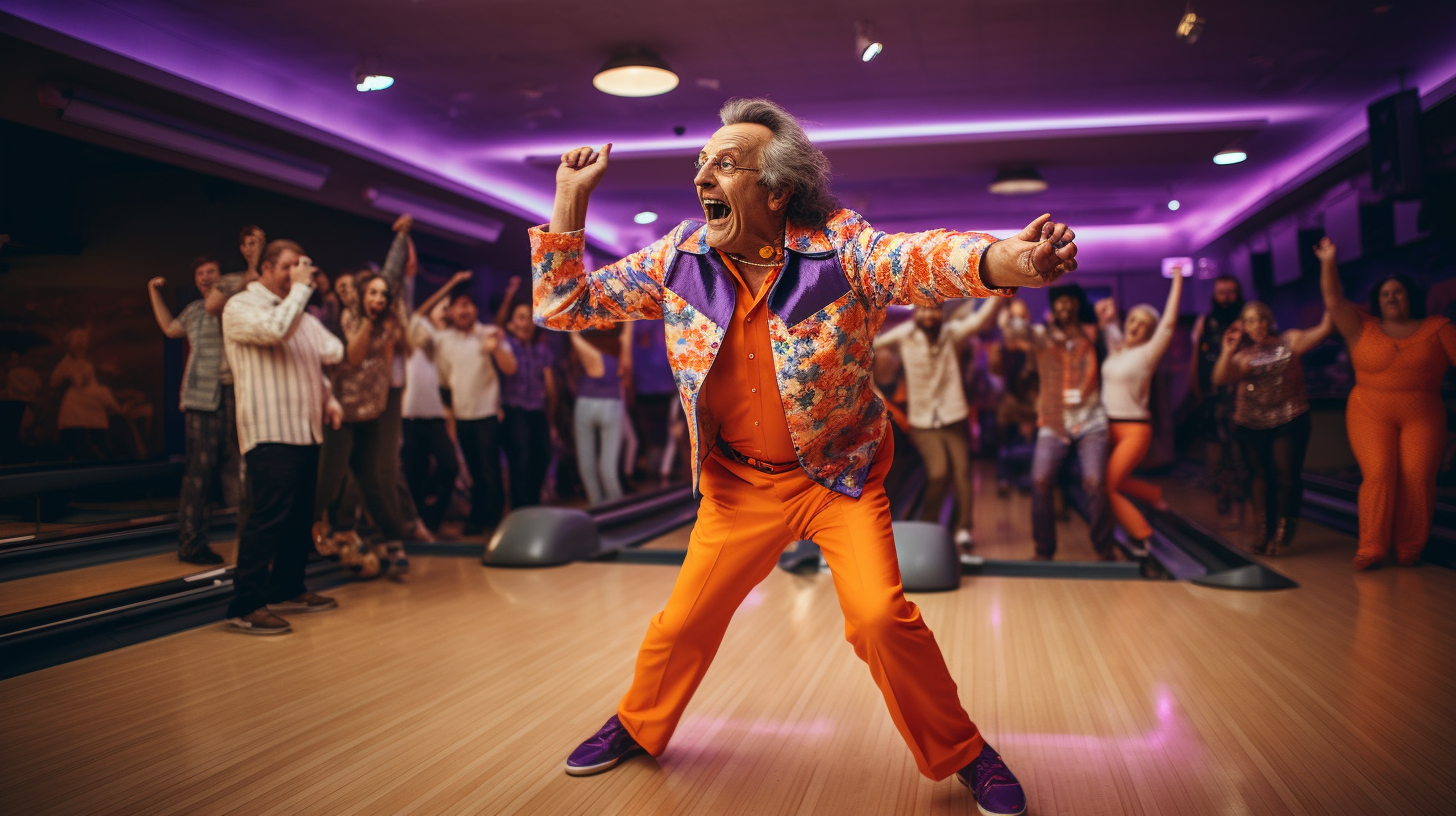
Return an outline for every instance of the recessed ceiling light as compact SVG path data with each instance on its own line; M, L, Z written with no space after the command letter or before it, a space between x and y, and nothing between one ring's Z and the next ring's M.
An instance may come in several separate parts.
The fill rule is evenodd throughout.
M658 218L658 214L651 211L643 211L636 214L633 219L635 223L644 225L654 223Z
M356 81L356 90L363 92L377 91L386 89L390 87L394 84L394 78L386 75L372 74L358 77Z
M1171 211L1177 211L1181 205L1178 199L1170 199L1167 203L1167 208Z
M883 45L875 38L872 24L867 21L858 21L856 25L856 40L855 45L856 53L862 62L869 62L876 58L883 50Z
M1243 150L1233 149L1226 149L1215 154L1213 158L1213 162L1218 165L1228 165L1240 163L1247 159L1247 154Z
M1018 168L1002 168L988 187L988 191L994 194L1005 195L1031 194L1045 191L1048 187L1047 183L1033 168L1025 167Z
M593 78L593 86L607 94L625 97L644 97L664 94L676 88L680 80L660 57L650 51L635 49L623 53L607 61Z

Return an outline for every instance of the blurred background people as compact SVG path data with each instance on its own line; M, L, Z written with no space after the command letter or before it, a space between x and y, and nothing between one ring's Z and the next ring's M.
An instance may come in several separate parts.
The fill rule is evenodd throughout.
M501 398L504 414L502 438L509 470L511 509L539 504L552 448L549 415L553 412L556 399L556 384L552 369L554 355L543 332L538 331L533 321L531 303L515 301L521 282L519 275L509 279L502 304L497 315L497 325L505 329L503 341L514 361L514 367L508 370L502 366Z
M184 417L187 462L180 490L178 514L179 535L178 558L185 562L203 565L223 564L223 558L209 547L211 498L220 485L224 506L237 507L239 500L239 459L233 386L222 384L223 342L220 319L206 310L205 303L221 272L217 261L202 256L192 263L194 282L203 299L193 301L175 318L162 300L161 290L167 281L159 276L149 282L148 291L155 319L167 338L187 338L189 348L179 400Z
M574 437L578 469L590 506L621 498L622 489L618 475L624 422L622 397L623 383L619 375L620 362L630 350L631 324L624 324L620 331L571 332L570 337L576 364L574 382Z
M501 375L516 372L516 359L500 328L479 323L476 302L468 291L456 291L451 294L447 312L448 326L435 335L436 360L442 385L449 390L457 434L472 482L470 515L463 529L464 535L477 535L498 525L504 510L504 497L500 462L501 446Z
M1102 401L1108 417L1112 449L1109 455L1106 488L1112 512L1129 537L1133 554L1143 558L1148 555L1152 529L1146 519L1129 498L1137 498L1156 507L1166 507L1160 488L1130 475L1151 448L1153 426L1149 403L1152 378L1173 337L1183 285L1183 269L1176 268L1162 315L1151 305L1140 304L1128 310L1124 330L1117 326L1115 305L1110 299L1097 303L1098 317L1104 332L1108 353L1101 367Z
M948 488L954 484L954 509L951 526L956 543L962 554L969 554L973 546L973 515L975 491L971 470L967 421L970 413L962 383L959 346L968 338L989 329L1003 299L990 297L977 309L971 300L959 307L949 320L945 318L944 305L916 306L912 318L879 335L874 341L874 349L895 348L902 362L907 393L909 436L925 465L927 481L920 510L920 520L939 522Z
M1263 302L1247 302L1238 320L1223 336L1220 356L1212 372L1211 383L1233 387L1236 399L1233 420L1249 475L1247 490L1255 520L1250 548L1255 554L1278 555L1289 547L1296 532L1303 492L1302 472L1311 429L1300 357L1323 342L1334 328L1330 314L1327 310L1321 323L1312 329L1277 332L1272 311Z
M447 513L458 473L456 449L449 427L448 412L440 393L441 380L436 366L437 336L446 326L447 299L456 286L469 281L472 275L469 271L461 271L417 308L410 321L408 338L411 349L402 406L403 442L401 454L403 471L421 521L434 534L438 534Z
M1436 481L1446 441L1447 418L1440 385L1448 368L1456 364L1456 328L1444 317L1426 315L1423 293L1403 274L1384 278L1371 289L1368 314L1344 297L1336 261L1337 246L1327 237L1314 248L1321 265L1321 289L1327 311L1348 345L1356 381L1345 409L1348 437L1362 474L1358 495L1359 544L1352 564L1357 571L1377 567L1394 548L1399 565L1415 565L1429 538L1435 506Z
M1244 497L1243 486L1247 478L1241 450L1235 435L1233 419L1235 404L1233 388L1213 383L1212 372L1221 354L1223 337L1238 321L1245 304L1241 282L1231 275L1220 275L1215 279L1209 312L1198 317L1191 332L1197 371L1190 381L1190 392L1195 404L1194 411L1196 434L1203 442L1205 473L1216 496L1216 510L1221 516L1233 512L1242 513Z

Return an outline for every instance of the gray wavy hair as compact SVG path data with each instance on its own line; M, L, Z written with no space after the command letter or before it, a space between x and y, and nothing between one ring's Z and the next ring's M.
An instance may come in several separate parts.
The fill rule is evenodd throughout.
M760 183L773 192L789 188L793 190L788 206L787 219L793 224L813 228L823 227L840 205L831 190L831 168L828 158L811 141L795 117L779 106L765 99L730 99L720 110L720 118L724 126L739 124L758 124L767 127L774 134L762 154Z

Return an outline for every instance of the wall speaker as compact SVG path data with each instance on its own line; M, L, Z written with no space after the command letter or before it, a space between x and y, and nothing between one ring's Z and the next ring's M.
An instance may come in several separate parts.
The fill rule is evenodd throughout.
M1419 126L1420 103L1417 89L1406 89L1368 106L1369 142L1371 154L1371 174L1372 189L1383 197L1404 200L1418 198L1422 191L1422 168Z

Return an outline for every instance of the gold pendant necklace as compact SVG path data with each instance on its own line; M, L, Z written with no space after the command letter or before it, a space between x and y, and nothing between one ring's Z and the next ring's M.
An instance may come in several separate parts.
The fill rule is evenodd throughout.
M736 261L745 264L757 267L773 268L778 267L783 265L783 261L779 260L769 263L761 263L752 261L733 253L729 253L730 257Z

